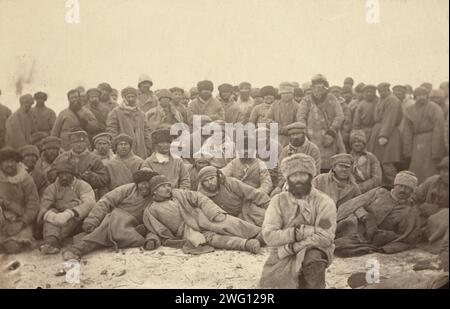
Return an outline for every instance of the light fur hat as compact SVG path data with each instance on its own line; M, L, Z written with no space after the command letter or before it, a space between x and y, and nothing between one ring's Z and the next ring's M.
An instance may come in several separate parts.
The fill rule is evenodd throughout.
M307 173L313 177L316 175L316 171L315 160L311 156L301 153L300 153L284 158L281 162L280 167L282 175L287 179L291 175L297 172L302 172Z
M413 189L416 189L418 183L418 179L414 173L410 171L400 171L396 176L394 182L394 186L397 185L403 185L409 187Z

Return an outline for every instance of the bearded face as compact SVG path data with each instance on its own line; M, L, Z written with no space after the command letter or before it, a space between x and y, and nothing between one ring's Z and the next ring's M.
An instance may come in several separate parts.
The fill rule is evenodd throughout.
M297 198L302 198L310 194L310 193L312 189L312 176L306 173L302 172L297 172L289 176L287 180L289 188L289 192L295 196Z

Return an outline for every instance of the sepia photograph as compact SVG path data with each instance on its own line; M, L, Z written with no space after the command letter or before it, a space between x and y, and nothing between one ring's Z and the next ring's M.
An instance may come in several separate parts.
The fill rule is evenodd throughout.
M202 305L239 303L281 304L280 289L449 289L449 1L443 0L7 0L0 0L0 289L168 289L168 303Z

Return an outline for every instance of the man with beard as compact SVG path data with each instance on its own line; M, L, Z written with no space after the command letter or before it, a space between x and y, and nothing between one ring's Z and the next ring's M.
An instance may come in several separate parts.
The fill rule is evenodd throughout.
M146 247L148 240L153 239L151 234L147 239L146 237L148 233L142 221L144 210L150 204L152 200L149 181L158 173L146 170L139 170L133 174L133 183L126 184L116 188L101 198L95 205L92 210L82 224L82 230L88 234L83 237L77 242L66 250L61 253L64 260L79 259L84 255L102 247L112 247L117 250L120 248Z
M358 105L355 110L353 121L353 130L363 130L367 138L369 138L371 134L372 129L375 124L374 116L375 112L375 108L379 101L379 99L376 94L376 86L369 84L363 88L363 99Z
M269 172L264 162L256 158L256 149L257 145L255 139L247 136L244 137L243 149L237 149L237 158L235 158L224 167L221 170L224 176L235 178L269 195L271 193L273 186Z
M260 94L263 99L262 103L254 107L250 115L249 121L250 123L254 123L256 125L259 123L264 123L268 122L267 118L266 118L269 111L272 105L272 104L275 100L276 93L276 89L274 87L270 86L265 86L260 89Z
M112 142L112 148L115 153L111 159L104 162L104 164L108 172L110 180L108 191L110 191L122 185L133 182L132 175L142 167L143 159L133 153L132 148L133 141L130 136L122 133L115 137Z
M351 172L353 164L353 157L349 154L337 154L332 157L332 169L327 173L319 175L313 179L313 183L314 187L323 192L333 199L338 209L341 204L361 194L361 192Z
M0 253L13 254L21 252L30 247L32 241L34 240L32 234L32 224L35 219L39 209L39 196L33 179L26 171L25 167L20 163L21 159L20 153L14 149L9 147L5 147L0 150Z
M53 163L60 153L61 145L62 142L60 138L53 136L48 136L41 141L41 153L40 157L36 163L35 169L39 169L45 176L48 171Z
M229 215L205 196L197 192L173 189L165 176L159 175L150 179L150 188L153 200L144 212L143 221L149 233L148 238L152 235L153 239L146 242L146 249L156 249L159 245L182 247L184 253L197 254L211 252L213 248L246 251L256 254L260 252L260 242L255 238L260 232L260 228L235 217Z
M350 154L352 155L354 163L352 169L352 174L362 194L381 185L382 179L382 173L381 166L376 156L366 150L367 139L363 130L355 130L351 132L350 139L351 150Z
M91 131L91 135L90 138L105 131L106 129L106 120L109 110L102 105L100 101L101 92L98 88L92 88L87 90L88 105L87 103L86 108L96 117L96 130Z
M172 95L172 102L171 100L172 105L181 115L181 122L188 124L190 126L192 126L192 123L189 123L190 119L192 119L192 115L189 114L189 110L187 108L183 103L182 105L182 101L184 97L184 89L183 89L179 87L171 87L170 91Z
M85 107L81 106L80 94L78 90L73 89L66 94L69 101L69 107L66 109L60 112L56 119L51 135L61 138L63 150L69 150L70 146L69 135L72 130L81 128L87 132L94 132L98 131L98 124L94 115Z
M46 106L45 103L47 100L47 94L43 92L37 92L33 95L36 102L36 106L30 109L30 114L33 120L33 125L36 132L46 132L49 136L54 125L56 119L56 115L54 111Z
M255 103L253 99L250 96L251 88L251 84L248 82L241 82L239 85L239 95L236 101L241 114L243 118L242 121L244 124L248 122L251 113Z
M278 123L278 131L279 133L278 140L282 147L286 146L289 141L287 130L287 126L295 121L296 116L299 106L293 99L294 92L294 88L289 82L284 82L279 85L279 89L278 94L281 96L281 100L273 102L266 116L267 123L274 122Z
M438 105L429 100L428 92L426 88L418 87L414 92L415 104L407 108L404 118L405 125L403 135L403 153L405 158L410 162L409 169L417 175L420 183L430 176L437 174L437 166L445 155L445 149L443 141L444 127L444 119L442 111Z
M258 226L261 226L264 218L265 211L270 201L269 196L265 193L250 186L237 179L231 177L227 177L222 174L220 170L212 166L206 166L199 173L199 182L198 191L209 198L226 212L233 216L237 217Z
M113 157L113 153L111 149L112 138L111 134L105 132L96 135L92 138L94 149L93 153L101 159L103 164L107 161L111 159Z
M48 184L46 178L45 174L40 170L36 168L36 164L40 156L40 153L37 147L33 145L25 145L18 150L22 158L22 162L25 166L26 170L32 177L38 191L39 196L41 197L45 188L46 188Z
M223 105L217 100L212 97L214 86L212 82L207 80L197 82L197 88L199 93L197 98L190 102L189 107L192 115L205 115L209 117L212 121L225 119L225 111Z
M34 100L31 94L25 94L20 97L20 108L11 115L6 121L6 128L5 145L13 148L18 149L23 146L31 143L31 136L35 131L32 118L30 113L31 107L34 103Z
M380 161L383 171L383 184L391 187L397 172L396 166L402 159L402 137L398 128L403 117L402 108L401 104L397 97L392 94L390 90L390 84L386 83L380 83L377 88L380 98L379 102L375 104L373 115L374 125L369 136L367 147L368 151L372 152Z
M289 137L289 145L283 148L279 156L280 167L281 165L281 161L285 158L293 155L298 153L302 153L310 156L314 159L315 163L316 171L320 173L321 161L320 150L316 145L308 140L306 136L306 125L300 122L295 122L287 126ZM286 180L283 176L282 173L278 173L278 187L274 189L271 196L273 196L281 191L284 186L285 186Z
M371 190L341 205L337 212L336 245L336 255L343 256L356 256L375 252L396 253L409 249L420 241L421 235L419 220L419 211L414 201L413 193L417 185L417 179L414 174L408 171L402 171L396 175L393 189L377 188Z
M43 225L43 243L39 248L42 254L55 254L59 252L63 241L67 238L71 237L80 231L81 225L84 219L89 213L95 204L95 193L89 184L80 179L76 178L76 174L75 167L68 162L61 161L56 164L57 178L55 182L51 184L46 188L40 204L40 210L37 219L37 224Z
M172 157L170 150L172 138L170 134L170 129L166 128L162 128L154 131L152 134L153 145L155 150L154 153L143 162L142 168L147 168L159 174L164 175L168 178L171 183L173 188L190 190L190 182L189 175L181 158L176 158Z
M151 152L151 132L145 119L145 115L137 106L137 90L131 87L127 87L122 90L121 94L124 102L118 107L114 109L108 114L107 123L107 132L109 133L114 137L122 133L124 133L132 137L133 141L133 152L143 159L146 159Z
M101 92L100 97L100 102L102 106L102 108L107 110L106 116L112 110L118 106L119 106L117 102L118 97L118 93L117 89L113 89L109 83L103 82L98 85L97 88Z
M312 142L319 147L321 155L321 172L327 172L331 166L331 157L336 154L345 152L345 147L343 143L341 132L341 128L345 118L341 106L337 100L328 90L329 85L325 76L319 74L312 77L311 83L312 85L312 94L304 98L299 106L296 118L299 122L306 124L307 128L307 135Z
M281 161L281 171L289 185L289 189L273 197L267 210L262 229L262 234L265 241L270 248L270 254L264 266L259 284L259 288L288 288L321 289L325 288L325 271L332 261L334 246L333 242L336 225L336 207L332 199L313 187L311 182L316 172L314 158L304 154L295 154Z
M108 186L110 180L107 171L100 158L88 150L89 142L87 132L75 130L69 134L69 138L71 145L71 149L59 155L55 161L56 162L65 161L71 163L75 168L76 172L82 180L86 181L97 193L100 197L103 189Z
M225 122L234 124L243 121L243 115L236 102L232 98L233 86L229 84L221 84L218 88L219 94L217 99L223 106L225 114Z
M145 114L147 112L152 108L156 107L158 104L158 99L156 95L149 89L153 86L153 82L149 76L143 73L139 78L138 83L137 104L138 108Z
M447 155L440 163L438 167L440 174L431 176L424 181L417 189L415 193L416 199L419 205L423 229L425 236L429 243L435 247L440 248L445 237L446 232L448 238L449 222L449 158Z
M166 125L171 126L172 124L185 122L183 116L179 111L179 110L172 105L173 99L173 94L169 90L165 89L157 90L157 96L159 101L158 105L148 110L148 111L145 115L146 121L151 131L153 131L162 125Z

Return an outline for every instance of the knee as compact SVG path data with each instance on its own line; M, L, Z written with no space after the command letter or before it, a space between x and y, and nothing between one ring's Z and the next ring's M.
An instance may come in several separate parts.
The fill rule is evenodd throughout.
M315 262L326 262L325 254L320 250L319 249L311 248L306 251L303 264L306 266Z

